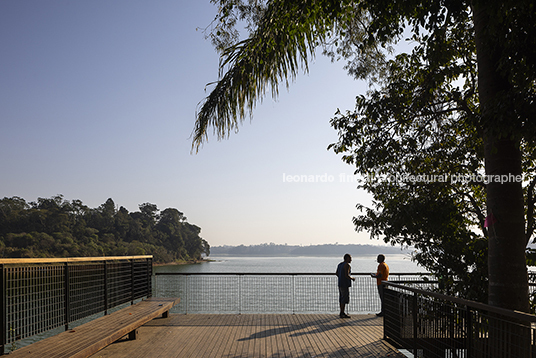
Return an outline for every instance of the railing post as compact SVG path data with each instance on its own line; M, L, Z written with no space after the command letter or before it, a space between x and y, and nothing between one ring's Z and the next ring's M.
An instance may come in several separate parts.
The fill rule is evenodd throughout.
M413 308L412 312L413 324L413 329L414 353L413 351L414 357L417 357L418 355L417 349L418 345L418 326L417 328L418 320L417 314L418 306L417 294L418 293L414 292L413 299Z
M241 287L242 275L238 275L238 301L239 305L238 309L238 313L241 314L242 300Z
M185 289L186 293L186 299L185 310L185 314L188 314L189 297L188 292L189 294L189 275L186 275Z
M70 279L69 278L70 276L69 271L70 271L69 267L68 262L65 262L64 267L64 285L65 295L64 299L65 311L65 331L68 331L69 328L68 328L70 320L70 290L69 283Z
M473 354L473 339L474 341L473 332L473 326L472 311L470 307L466 306L466 328L465 326L466 332L466 344L467 356L472 358Z
M130 286L131 284L131 305L135 304L134 303L134 293L135 295L134 288L134 259L130 259L131 267L131 281Z
M292 314L295 314L295 284L296 274L292 275Z
M105 259L103 263L104 265L104 315L108 315L108 277L107 262Z
M152 297L152 260L151 258L147 258L146 260L147 264L146 270L147 278L147 297Z
M3 355L5 354L5 346L7 342L7 308L6 285L6 276L4 264L0 265L2 271L1 284L2 285L0 294L0 298L1 302L0 303L2 311L1 320L2 320L1 325L1 339L0 354Z
M385 305L385 306L390 308L386 310L382 310L382 311L384 315L383 324L383 339L386 340L387 338L386 329L386 325L389 326L389 323L387 322L391 321L391 310L390 312L391 305ZM388 291L388 287L385 287L383 300L385 301L386 297L390 297L390 293L385 291ZM396 318L399 319L399 317ZM386 294L387 292L387 296Z

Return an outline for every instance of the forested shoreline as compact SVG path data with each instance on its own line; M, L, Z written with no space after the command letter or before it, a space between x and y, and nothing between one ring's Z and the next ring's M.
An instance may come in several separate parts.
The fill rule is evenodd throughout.
M389 254L411 254L412 248L406 248L390 246L360 245L362 244L327 244L303 246L299 245L276 244L272 243L266 244L244 246L246 245L232 246L216 246L211 248L213 255L246 256L341 256L346 253L350 253L355 256L362 255L376 255L380 253Z
M78 257L103 256L153 255L155 263L168 263L182 261L200 260L203 254L210 255L210 247L208 242L200 237L201 228L188 222L183 213L173 207L160 211L155 204L147 203L139 204L139 211L130 212L122 206L118 208L111 198L97 208L90 208L78 200L66 201L61 194L48 198L38 198L36 202L29 202L17 196L0 199L0 257L9 258Z

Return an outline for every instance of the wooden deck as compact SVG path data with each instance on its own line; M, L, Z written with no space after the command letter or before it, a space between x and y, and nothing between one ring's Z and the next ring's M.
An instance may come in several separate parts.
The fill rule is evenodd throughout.
M188 357L196 358L221 357L229 358L244 357L296 357L300 358L311 357L382 357L399 358L406 357L383 340L383 319L372 315L353 316L349 319L340 319L337 315L277 314L210 315L205 314L172 314L167 318L157 318L139 328L140 338L134 341L120 340L90 357L101 358L107 357L122 358L149 357L153 358Z

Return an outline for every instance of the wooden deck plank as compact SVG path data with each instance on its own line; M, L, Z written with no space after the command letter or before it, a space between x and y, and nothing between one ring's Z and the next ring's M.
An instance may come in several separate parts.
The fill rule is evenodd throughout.
M381 322L374 316L363 317L361 316L352 317L360 322L359 325L349 324L348 329L341 332L341 339L346 342L347 347L351 347L350 354L357 354L361 356L372 357L376 355L371 355L370 342L382 337L382 331ZM380 322L373 326L369 326L368 321Z
M197 332L189 326L193 317L186 315L174 315L168 319L170 320L164 328L168 328L164 332L163 336L154 340L153 342L149 342L144 348L143 351L150 356L151 351L156 352L152 355L160 358L171 357L180 357L184 350L186 350L191 339L195 338ZM159 342L159 346L155 346L154 342ZM175 324L176 321L180 322L180 325ZM161 331L161 329L153 329L156 331Z
M282 348L284 353L284 357L287 358L292 358L292 354L293 350L290 345L290 340L286 339L289 328L287 322L284 320L282 315L276 315L275 318L277 323L276 324L280 327L281 340Z
M301 351L304 357L311 357L315 356L313 347L309 339L308 327L304 320L305 320L305 316L297 316L293 318L295 318L297 322L293 335L296 342L298 342L301 347Z
M345 358L349 357L348 350L350 347L345 340L342 339L341 334L334 334L334 328L335 326L331 324L332 320L336 320L337 317L315 315L315 319L316 317L317 330L320 343L326 348L323 349L328 350L332 347L336 346L341 347L335 351L332 356L340 358Z
M258 318L263 316L240 315L240 320L241 328L239 331L239 338L234 351L236 356L247 356L248 352L247 353L247 348L249 344L252 330L252 325L255 325Z
M295 345L294 339L289 335L291 334L287 334L287 338L285 341L285 349L287 349L289 353L290 352L287 356L291 358L296 357L297 355L298 349ZM292 323L287 319L290 315L279 315L278 318L280 324L285 327L287 333L291 331Z
M303 324L305 328L304 335L308 340L312 353L311 353L314 357L315 353L313 352L322 352L321 355L323 357L325 356L325 352L324 348L321 344L320 337L315 334L318 333L317 327L316 316L314 315L308 315L303 317L304 321Z
M316 315L307 315L302 318L308 318L303 325L308 328L303 334L307 337L314 352L322 352L322 356L324 358L326 350L322 341L322 336L317 333L319 333L318 328L318 324L317 320ZM334 351L332 354L336 354Z
M360 345L359 338L355 333L353 327L354 329L355 320L360 318L356 317L352 318L353 322L349 322L348 319L342 319L336 315L330 317L326 317L323 325L326 329L325 335L327 339L339 345L341 348L338 353L340 357L345 357L343 358L354 356L352 350L355 345ZM343 330L336 330L336 328L341 326L347 328Z
M269 323L270 321L269 328L269 332L272 334L271 339L273 343L271 344L272 350L272 355L269 357L280 358L285 358L284 351L282 345L282 327L279 326L276 320L277 315L268 315Z
M258 331L263 327L265 315L261 314L262 315L241 315L240 317L243 322L244 328L245 329L241 330L242 334L239 340L242 344L242 347L238 346L237 355L240 357L249 357L253 356L258 357L266 357L266 347L263 343L264 341L255 342L255 336Z
M340 331L343 333L335 333L335 327L337 327L334 323L335 320L339 324L344 323L338 320L342 320L336 316L324 316L317 317L319 330L319 335L322 339L323 344L327 347L332 346L333 344L337 345L341 347L335 354L336 357L344 358L351 357L347 350L351 348L351 345L348 344L348 340L344 340L344 331Z
M230 327L236 327L240 325L240 321L241 317L240 315L228 315L232 320L228 326L221 327L225 329L221 332L226 336L219 348L219 352L231 352L232 348L235 343L240 337L238 335L238 330L234 329L230 335L226 330ZM216 356L218 351L215 351L214 356Z
M202 340L198 350L199 354L198 357L207 357L211 355L214 348L218 344L221 339L222 333L221 331L223 327L221 326L214 326L213 328L209 329L206 335L203 340ZM208 341L212 344L207 344Z
M240 340L247 344L248 348L246 352L253 356L261 357L266 356L266 352L261 342L257 340L256 334L261 331L261 327L263 327L264 323L264 319L265 315L260 314L255 316L251 315L250 317L254 318L248 328L244 333Z
M289 351L285 347L284 341L286 340L286 331L285 327L281 325L278 319L279 315L272 315L272 325L274 332L274 339L276 340L277 348L277 353L275 357L283 358L287 358L289 355Z
M179 357L201 357L204 356L197 353L202 350L204 345L207 345L213 343L205 339L209 332L212 328L212 316L206 315L202 324L198 324L194 326L195 332L194 339L192 339L190 344L188 344L187 348Z
M270 358L276 354L278 350L277 346L277 342L275 338L275 334L270 315L263 314L263 318L261 322L262 330L260 333L259 337L264 337L265 343L265 353L266 351L265 357L270 357ZM258 337L255 334L252 339Z
M230 336L231 338L228 344L228 350L223 351L228 353L228 357L235 356L242 353L240 352L242 339L244 338L244 334L242 333L245 329L245 324L244 319L247 317L240 315L235 315L234 318L235 318L233 327L235 332Z
M153 320L140 328L140 339L133 341L119 341L94 354L91 358L142 358L151 357L168 358L181 357L246 358L277 357L281 358L334 357L401 358L406 357L383 341L382 319L372 315L357 316L342 320L335 315L281 314L283 315L258 314L232 315L172 314L169 318Z
M289 316L287 315L278 315L278 323L284 327L283 333L286 337L286 339L283 339L284 347L285 351L290 353L285 354L287 357L292 358L296 356L297 355L293 352L296 352L296 347L295 349L294 343L292 339L289 339L291 335L292 324L289 324L288 320L285 318Z
M193 320L194 317L187 315L182 315L179 318L180 332L174 335L175 343L168 352L170 357L189 357L194 353L199 340L203 338L202 326L207 325L208 316L200 317L203 320ZM162 354L161 357L164 358L169 355Z
M227 328L225 326L231 323L231 316L228 317L225 317L221 325L214 327L213 332L211 336L213 340L213 344L209 345L207 348L205 356L209 357L218 352L222 348L220 348L225 342L225 335L223 331Z
M317 327L318 333L317 337L320 344L327 350L336 341L338 345L343 342L337 342L338 336L333 334L333 326L329 324L330 317L315 315L315 319ZM339 350L331 356L339 358L344 358L348 356Z
M299 344L301 353L304 357L311 357L315 354L309 340L305 334L306 329L306 325L301 318L305 316L296 315L298 316L294 317L296 323L294 336L295 340Z

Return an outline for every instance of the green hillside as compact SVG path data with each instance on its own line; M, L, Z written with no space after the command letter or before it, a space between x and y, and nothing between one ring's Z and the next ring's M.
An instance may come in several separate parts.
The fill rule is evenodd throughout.
M202 254L210 255L209 243L199 236L201 229L197 226L189 223L183 213L171 207L161 211L152 203L139 204L139 211L130 212L123 207L117 208L113 200L109 199L97 208L90 208L78 200L66 201L61 194L50 198L38 198L37 202L27 202L19 197L4 198L0 200L0 257L11 258L115 256L134 255L153 255L155 263L165 263L186 260L200 260Z

